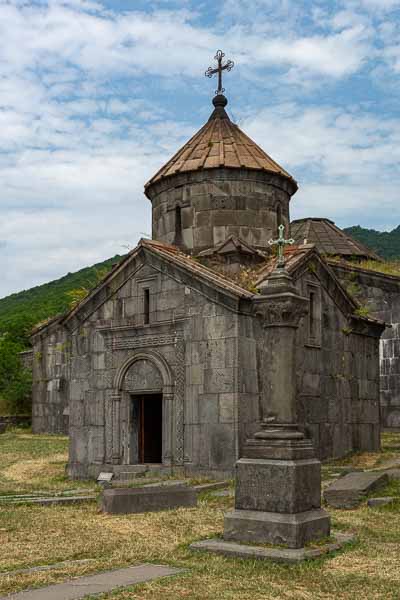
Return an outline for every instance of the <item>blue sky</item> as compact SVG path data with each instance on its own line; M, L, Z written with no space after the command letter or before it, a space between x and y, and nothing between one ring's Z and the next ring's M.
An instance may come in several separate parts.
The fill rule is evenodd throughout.
M151 233L150 204L143 194L143 183L208 119L215 82L203 76L218 47L236 64L224 80L231 118L299 181L300 187L291 204L291 217L328 216L340 226L359 225L389 231L400 223L400 0L253 0L247 3L234 0L158 0L0 0L0 249L5 265L0 282L0 297L55 278L133 247L141 235Z

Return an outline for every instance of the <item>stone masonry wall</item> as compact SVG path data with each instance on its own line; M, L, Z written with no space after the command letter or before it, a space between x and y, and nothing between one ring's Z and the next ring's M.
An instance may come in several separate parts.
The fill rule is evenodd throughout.
M33 379L32 394L32 432L37 433L59 433L68 434L68 429L69 363L70 343L66 333L62 328L55 326L50 328L46 335L36 335L33 343L32 366Z
M370 315L392 326L387 327L382 336L380 344L380 395L382 426L389 428L400 428L400 278L372 272L367 270L332 264L333 268L345 287L355 296Z
M172 410L162 416L168 421L163 429L168 441L164 454L165 467L185 468L187 473L206 473L221 477L230 474L238 453L235 446L237 422L236 408L237 400L237 328L235 315L220 303L210 301L205 295L194 290L183 274L172 276L162 273L151 265L146 265L109 300L87 319L82 327L72 335L70 402L70 474L75 477L94 476L104 465L129 463L129 451L126 445L129 438L127 408L130 394L118 401L118 417L113 399L119 391L115 386L116 377L123 364L137 353L156 353L166 364L172 375L173 389ZM150 288L150 324L143 322L143 285ZM183 432L179 431L179 421L183 418ZM183 415L178 411L181 402ZM135 364L129 372L135 373ZM118 430L117 418L121 422ZM180 456L180 443L183 447Z
M248 243L260 247L268 247L268 240L277 233L278 219L287 226L289 222L289 203L292 183L280 176L261 172L241 170L218 169L205 172L182 174L162 180L147 191L152 201L153 221L153 238L164 242L181 246L191 253L197 253L202 250L212 247L225 240L231 235L239 237ZM180 219L182 227L181 236L177 240L176 213L177 206L180 210Z

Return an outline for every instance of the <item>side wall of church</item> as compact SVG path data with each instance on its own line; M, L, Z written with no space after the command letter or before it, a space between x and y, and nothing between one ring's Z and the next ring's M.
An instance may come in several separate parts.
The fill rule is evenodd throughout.
M299 292L306 297L313 296L310 306L313 316L304 317L297 332L297 380L299 421L313 440L317 454L322 459L342 457L354 450L378 450L380 446L380 428L378 378L378 364L379 340L364 333L355 333L335 300L335 287L329 284L332 280L327 278L328 288L312 270L307 269L296 282ZM239 394L240 448L257 427L257 421L269 417L268 394L271 373L268 367L274 348L265 344L263 332L258 321L252 317L242 316L240 322L240 373Z
M35 336L33 345L32 368L33 379L32 392L32 432L37 433L59 433L68 434L68 425L69 421L68 412L69 380L69 356L70 346L66 332L61 327L51 326L47 333L43 335L39 334Z
M389 428L400 428L400 278L364 270L337 265L333 267L346 289L357 298L366 312L371 316L383 321L389 325L383 333L380 344L380 395L382 426Z
M313 273L309 271L296 283L303 296L310 298L314 294L310 309L315 311L314 317L311 313L303 320L298 332L297 341L297 361L298 369L297 378L299 417L306 430L312 437L320 459L341 457L352 451L377 451L380 447L380 425L378 373L379 357L379 339L356 332L339 308L334 295L334 289L327 289Z
M153 227L152 238L183 247L192 254L216 245L232 235L239 237L251 245L267 248L270 238L276 236L278 220L287 226L289 221L290 182L280 176L256 171L217 169L203 172L180 174L157 183L148 192L152 197Z

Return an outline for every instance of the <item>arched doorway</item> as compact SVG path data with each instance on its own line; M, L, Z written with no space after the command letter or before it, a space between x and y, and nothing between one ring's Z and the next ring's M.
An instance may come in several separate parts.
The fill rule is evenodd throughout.
M120 426L122 463L127 464L169 464L171 459L173 392L171 371L165 360L160 354L153 351L134 354L122 367L119 372L116 383L119 390L121 402Z

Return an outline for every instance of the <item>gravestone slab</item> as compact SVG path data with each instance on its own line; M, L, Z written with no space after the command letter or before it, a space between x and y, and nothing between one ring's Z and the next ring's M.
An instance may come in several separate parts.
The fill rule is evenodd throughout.
M114 514L123 514L152 512L183 507L188 508L197 507L197 494L195 490L187 486L159 486L148 488L109 488L104 490L101 500L101 508L103 512Z
M79 577L59 584L55 584L47 587L25 591L1 597L0 600L79 600L88 596L103 593L109 592L115 589L129 586L153 580L157 578L171 576L182 572L183 570L167 566L148 564L143 564L83 577Z
M367 505L372 508L374 507L385 506L390 504L394 502L396 499L395 497L382 497L380 498L372 498L368 500Z
M389 478L389 479L396 480L400 480L400 468L396 468L388 470L386 472Z
M388 483L389 479L387 473L371 472L360 472L358 473L351 473L337 480L326 489L324 493L324 498L327 504L336 508L344 508L349 509L357 507L368 493L384 486Z
M97 482L100 484L105 484L110 483L114 476L115 475L111 472L100 472L99 477L98 475Z

